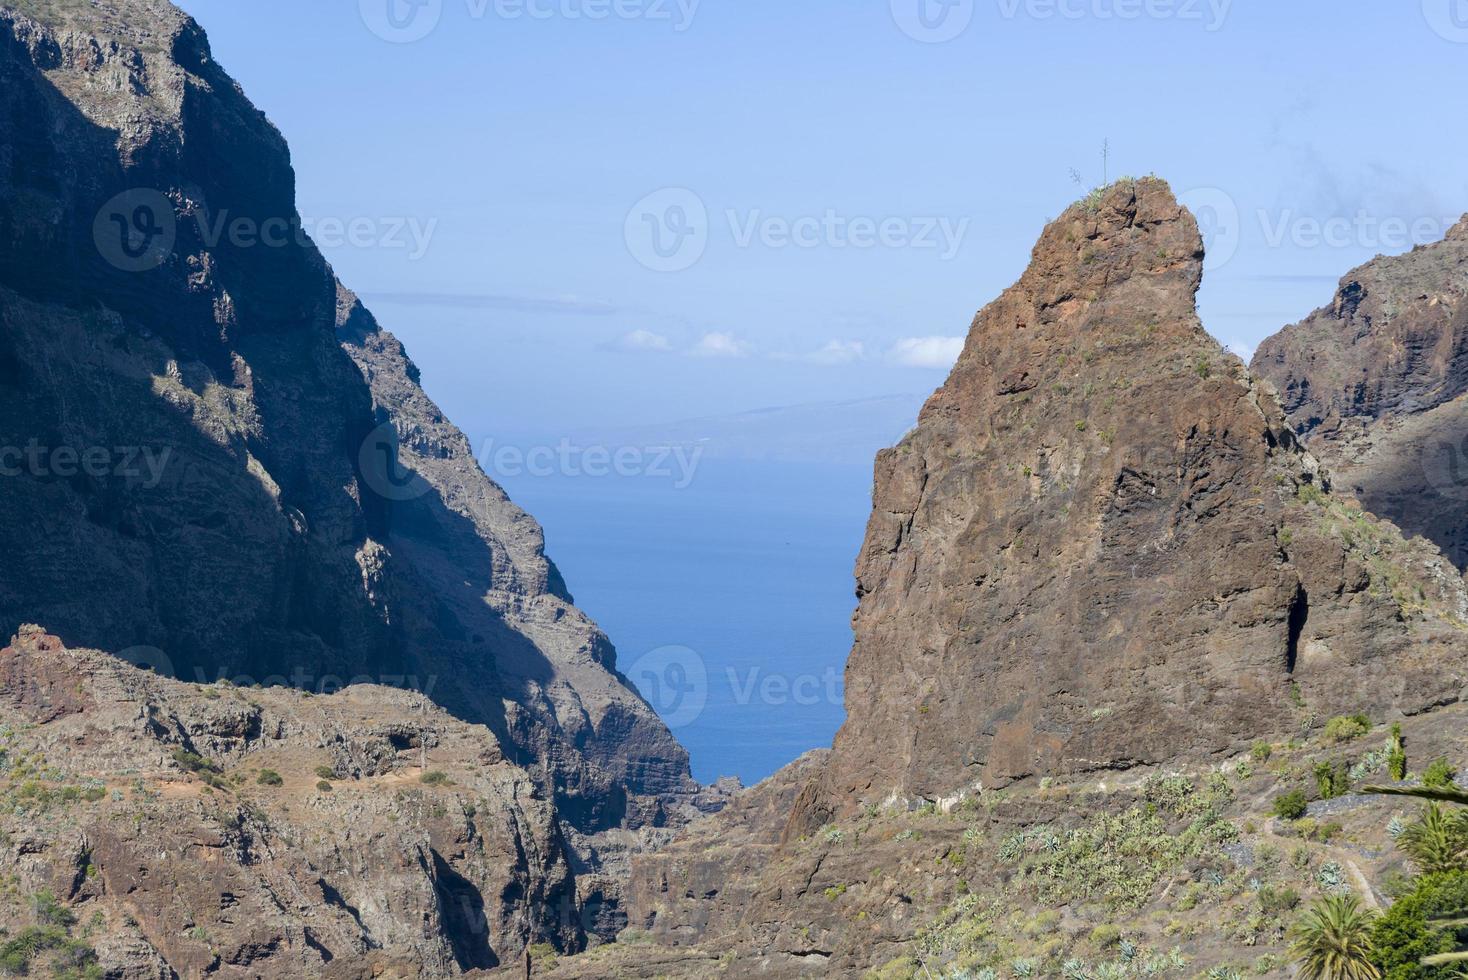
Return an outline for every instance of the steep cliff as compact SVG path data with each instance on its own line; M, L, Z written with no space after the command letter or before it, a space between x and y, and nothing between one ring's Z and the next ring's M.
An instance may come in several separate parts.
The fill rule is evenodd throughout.
M1468 394L1468 221L1466 217L1441 242L1394 257L1381 257L1346 274L1332 303L1261 343L1251 365L1256 374L1273 382L1292 425L1341 485L1353 491L1367 509L1433 541L1459 569L1468 568Z
M478 469L468 442L427 398L401 345L343 288L298 223L290 158L283 139L213 59L200 27L162 0L0 4L0 439L5 507L0 512L0 632L38 621L73 646L112 650L188 679L244 678L320 689L352 679L407 678L460 717L489 726L511 760L545 777L563 817L583 831L665 821L693 789L685 752L616 670L613 645L578 609L544 552L542 530Z
M826 781L812 801L816 815L897 796L933 799L1028 778L1116 768L1229 751L1251 739L1296 728L1295 704L1307 704L1320 716L1344 710L1417 710L1458 696L1468 663L1468 600L1461 580L1433 549L1405 543L1396 529L1330 494L1274 401L1202 328L1194 308L1204 254L1196 224L1160 180L1124 181L1075 206L1046 228L1020 281L977 315L953 375L925 406L916 431L877 460L874 512L856 569L860 602L846 680L848 719L836 739Z

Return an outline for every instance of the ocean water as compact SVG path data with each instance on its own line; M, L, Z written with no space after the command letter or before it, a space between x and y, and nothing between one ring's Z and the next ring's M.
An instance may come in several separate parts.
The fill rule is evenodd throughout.
M620 669L636 684L690 752L695 776L705 782L731 774L752 785L811 748L828 746L844 715L842 676L852 639L851 616L855 607L854 565L870 510L872 464L701 459L688 479L671 463L654 474L622 475L492 473L514 498L546 527L548 552L561 570L579 606L598 621L618 646Z

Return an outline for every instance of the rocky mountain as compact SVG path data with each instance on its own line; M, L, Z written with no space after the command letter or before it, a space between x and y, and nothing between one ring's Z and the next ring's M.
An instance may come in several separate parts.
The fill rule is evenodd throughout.
M10 886L0 898L0 937L28 921L36 895L72 911L53 915L68 932L48 949L105 970L108 977L444 977L496 966L534 943L576 949L595 924L596 910L578 897L577 861L550 800L486 728L458 721L419 693L362 684L325 697L283 687L259 689L177 682L94 651L71 650L36 627L26 627L0 654L0 758L10 776L0 804L0 851Z
M1433 541L1459 569L1468 568L1468 383L1468 220L1466 216L1442 241L1395 257L1381 257L1346 274L1332 303L1262 343L1252 362L1254 373L1273 382L1292 425L1340 484L1350 489L1370 511L1391 519L1409 534L1419 534Z
M583 832L669 821L694 791L684 750L616 670L616 653L605 635L580 611L544 550L541 528L479 470L467 440L425 395L404 349L343 286L298 224L290 155L281 136L216 62L198 25L163 0L79 2L0 3L0 436L5 506L0 512L0 632L38 621L70 646L109 650L188 680L236 679L326 689L357 678L417 687L462 719L489 726L509 759L552 787L559 815Z
M1196 224L1160 180L1123 181L1075 205L1045 229L1022 278L976 316L955 371L923 409L916 431L877 458L873 514L857 565L856 640L846 672L847 720L828 755L805 758L634 864L630 921L657 945L684 954L658 961L661 973L700 976L720 955L775 976L893 968L882 976L940 976L930 965L1025 962L1025 976L1059 976L1065 958L1106 956L1126 923L1133 949L1151 949L1151 975L1195 976L1247 948L1283 945L1281 909L1259 909L1244 881L1288 883L1274 862L1293 825L1269 823L1271 796L1325 770L1354 785L1383 769L1385 747L1341 759L1329 718L1404 719L1421 742L1448 723L1427 713L1458 701L1468 680L1468 595L1461 576L1428 541L1412 539L1330 486L1326 472L1299 443L1272 392L1205 333L1194 309L1204 251ZM1366 883L1360 853L1299 850L1300 868L1329 865L1331 881L1349 866ZM1364 841L1383 807L1356 804ZM1257 975L1280 975L1283 956L1255 964ZM1205 933L1219 921L1240 922L1236 937Z
M848 721L837 736L827 777L810 802L818 816L896 797L933 800L1034 779L1224 753L1294 726L1291 703L1301 697L1321 712L1417 710L1456 696L1468 674L1468 598L1461 578L1433 549L1405 542L1395 528L1331 493L1313 457L1301 449L1275 399L1205 332L1194 309L1204 253L1196 224L1161 181L1125 181L1072 208L1044 230L1022 279L976 316L957 367L922 411L917 431L877 460L874 511L857 566L856 640L846 673Z

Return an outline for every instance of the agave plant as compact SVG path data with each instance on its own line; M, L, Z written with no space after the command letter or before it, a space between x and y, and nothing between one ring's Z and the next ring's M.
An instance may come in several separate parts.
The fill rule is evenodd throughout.
M1374 913L1362 907L1355 895L1333 895L1316 901L1291 931L1291 952L1301 980L1380 980L1381 974L1371 960L1373 949L1371 935Z
M1029 980L1037 975L1037 966L1033 960L1020 958L1014 960L1011 966L1013 976L1018 980Z

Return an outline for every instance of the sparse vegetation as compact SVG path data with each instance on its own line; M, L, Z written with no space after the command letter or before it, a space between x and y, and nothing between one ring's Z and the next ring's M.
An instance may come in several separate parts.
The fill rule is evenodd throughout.
M1363 714L1357 714L1348 716L1337 716L1332 718L1327 722L1323 733L1325 740L1336 743L1343 743L1352 741L1369 733L1372 727L1369 718Z
M445 772L438 770L433 770L422 773L419 778L420 783L427 786L439 786L452 785L452 781Z
M257 776L257 783L262 786L277 787L283 785L283 777L276 771L269 769L261 769Z
M1303 792L1299 790L1295 790L1277 797L1273 804L1272 811L1275 817L1287 820L1295 821L1304 817L1308 809L1308 802Z

